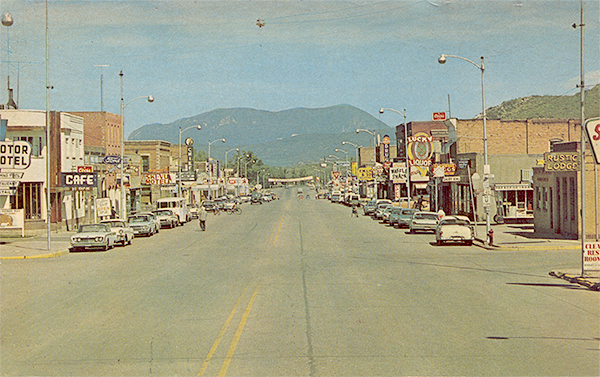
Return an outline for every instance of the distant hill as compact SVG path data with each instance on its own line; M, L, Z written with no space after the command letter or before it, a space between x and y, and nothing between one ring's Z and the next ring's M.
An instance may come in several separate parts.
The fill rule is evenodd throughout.
M167 124L149 124L137 129L129 135L128 140L162 140L177 144L179 136L179 127L183 129L196 125L202 125L200 132L193 128L182 133L182 140L189 136L194 139L194 148L207 151L209 141L225 138L227 143L215 143L211 145L211 156L218 159L224 159L224 151L236 148L253 151L265 164L275 166L285 166L301 161L315 161L335 152L335 148L342 148L341 141L349 141L369 147L372 137L366 133L356 134L355 129L377 130L378 133L387 134L394 140L395 130L368 113L350 105L339 105L330 107L313 109L299 108L275 112L244 108L218 109ZM350 153L354 153L354 148L346 148Z
M503 102L502 104L490 108L486 110L487 119L518 120L541 118L580 119L580 93L570 96L535 96L525 97ZM586 118L598 117L600 110L600 85L597 85L591 89L585 91L585 114Z

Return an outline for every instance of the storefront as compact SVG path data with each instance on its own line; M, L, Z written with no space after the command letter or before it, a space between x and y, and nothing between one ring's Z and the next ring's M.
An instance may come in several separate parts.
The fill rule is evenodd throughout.
M534 191L530 183L512 183L508 184L496 184L494 188L496 196L496 206L497 212L494 218L494 222L533 222L534 216L533 210L534 200Z

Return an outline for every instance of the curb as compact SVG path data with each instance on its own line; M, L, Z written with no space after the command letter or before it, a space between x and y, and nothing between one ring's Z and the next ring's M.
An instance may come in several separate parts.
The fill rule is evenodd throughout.
M536 250L540 251L541 250L569 250L573 251L580 250L582 249L578 246L568 246L546 245L542 246L534 245L508 246L502 245L491 245L493 246L486 245L484 240L478 239L474 239L482 244L477 244L477 246L481 247L487 250L515 251L525 251L529 250L531 251Z
M0 257L0 260L5 260L26 259L36 259L49 258L56 257L69 253L68 249L61 251L45 254L30 256L16 256L4 257Z
M551 276L565 280L571 283L578 284L583 286L591 290L596 291L600 291L600 282L595 282L586 278L581 276L577 276L557 271L552 271L548 274Z

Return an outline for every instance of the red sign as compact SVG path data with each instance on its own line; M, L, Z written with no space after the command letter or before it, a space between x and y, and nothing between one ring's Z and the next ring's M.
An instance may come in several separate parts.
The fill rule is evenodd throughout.
M93 167L91 166L77 166L77 173L93 173Z
M151 174L146 174L144 175L142 180L142 184L149 185L162 185L174 183L173 182L169 173L153 173Z
M446 112L436 112L432 113L432 120L435 121L444 121L447 119L446 114Z
M332 174L331 172L333 179L339 179L340 175L340 172L338 171L332 171Z

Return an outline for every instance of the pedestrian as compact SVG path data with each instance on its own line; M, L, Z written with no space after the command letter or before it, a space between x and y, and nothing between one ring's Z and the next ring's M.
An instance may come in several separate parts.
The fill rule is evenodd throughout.
M206 226L207 212L204 206L201 206L198 216L200 229L203 231L205 231Z
M358 213L357 210L356 205L352 205L352 210L351 217L355 217L354 216L358 217Z

